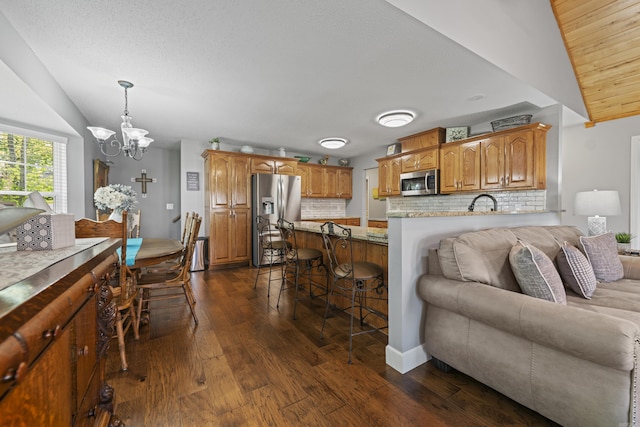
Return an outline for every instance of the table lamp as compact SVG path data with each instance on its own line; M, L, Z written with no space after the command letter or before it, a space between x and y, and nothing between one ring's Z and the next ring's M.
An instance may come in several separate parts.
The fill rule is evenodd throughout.
M575 194L574 207L574 215L579 215L588 216L588 235L590 236L607 233L606 220L606 216L619 215L621 211L619 196L618 191L602 191L595 190L589 191L579 192Z

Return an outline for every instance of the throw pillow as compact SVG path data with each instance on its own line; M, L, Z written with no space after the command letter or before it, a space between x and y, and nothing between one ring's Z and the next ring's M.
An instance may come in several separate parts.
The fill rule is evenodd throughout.
M543 252L537 248L519 241L512 248L509 255L509 260L513 272L523 292L530 296L562 304L566 304L566 295L562 281L551 259Z
M534 246L519 241L511 249L509 256L509 262L514 275L523 292L530 296L562 304L567 304L567 296L559 274L550 258L543 252Z
M614 234L612 232L594 236L581 236L580 241L584 249L584 251L593 269L596 279L601 282L613 282L622 279L624 276L623 266L618 254L617 245Z
M596 288L597 281L592 267L588 260L581 251L574 246L564 242L556 258L559 272L562 279L575 293L587 299L591 299L591 297Z

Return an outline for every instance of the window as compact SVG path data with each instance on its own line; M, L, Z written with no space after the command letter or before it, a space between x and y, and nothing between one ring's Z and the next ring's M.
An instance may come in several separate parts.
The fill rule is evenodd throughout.
M66 212L67 208L66 161L66 139L54 136L26 130L4 126L0 126L0 203L17 206L22 206L28 194L34 191L40 192L56 212Z

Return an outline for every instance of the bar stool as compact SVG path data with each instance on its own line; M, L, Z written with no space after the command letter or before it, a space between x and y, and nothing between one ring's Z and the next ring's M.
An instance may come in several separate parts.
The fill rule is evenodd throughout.
M287 249L283 260L284 264L282 282L278 299L277 307L279 307L280 298L283 292L288 289L295 288L294 300L293 319L296 320L296 314L297 302L306 298L299 295L299 289L305 285L300 278L306 278L306 282L309 289L309 298L312 299L319 296L327 295L327 270L324 263L322 251L318 249L298 247L294 224L280 217L277 223L277 227L281 234L282 241L286 243ZM313 289L322 289L323 293L315 294ZM302 275L300 270L304 270Z
M274 265L280 265L281 271L274 280L282 280L282 264L284 260L285 248L285 241L281 240L280 236L280 232L272 227L267 216L257 216L258 250L258 271L255 278L254 287L256 290L258 279L261 275L268 274L268 291L267 295L269 298L270 292L270 287L272 280L272 272ZM266 268L268 265L268 271Z
M388 328L388 316L371 305L377 301L388 302L388 289L384 281L384 271L382 267L374 263L365 261L354 261L352 235L351 229L331 222L326 222L321 227L323 241L329 261L333 281L327 301L320 337L322 339L325 325L331 306L336 307L334 303L335 297L340 297L350 300L348 307L337 308L342 311L350 308L349 353L348 363L352 364L352 357L353 337L362 334L371 333ZM382 326L374 326L364 321L370 314L384 321ZM354 321L356 305L359 310L360 325L361 330L354 332Z

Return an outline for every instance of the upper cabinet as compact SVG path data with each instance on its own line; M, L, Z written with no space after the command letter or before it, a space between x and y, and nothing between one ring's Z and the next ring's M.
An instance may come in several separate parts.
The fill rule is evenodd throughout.
M546 188L546 134L548 127L529 125L510 132L504 131L491 137L481 141L481 157L482 161L481 174L481 190L500 189L541 189Z
M250 182L249 159L245 156L219 152L221 154L211 154L205 158L206 166L206 174L208 174L207 193L209 203L205 203L209 209L224 208L250 208Z
M430 130L411 135L398 139L402 147L402 153L417 150L424 148L436 147L437 148L440 144L445 142L446 130L443 128L435 128Z
M352 168L348 167L329 166L310 164L298 164L296 173L302 177L301 189L303 198L352 198Z
M251 173L254 174L260 173L261 174L272 174L295 175L298 161L294 159L273 158L265 157L251 157Z
M432 169L440 169L440 193L445 194L486 190L497 190L542 189L546 188L546 134L551 126L540 123L532 124L449 143L443 143L445 131L441 127L400 139L402 143L402 153L377 160L379 181L378 194L383 197L400 195L400 173Z
M421 149L402 156L401 171L402 173L433 169L437 169L439 164L439 151L437 146L433 148Z
M319 198L323 197L323 172L322 168L316 167L314 165L302 164L298 164L297 169L298 173L301 177L301 190L303 198Z
M475 191L480 189L480 168L481 164L480 141L474 141L463 143L451 143L443 145L440 151L440 192L444 194L467 191Z
M378 194L380 197L397 196L401 194L400 184L400 180L402 157L391 157L387 158L377 159L378 165Z

